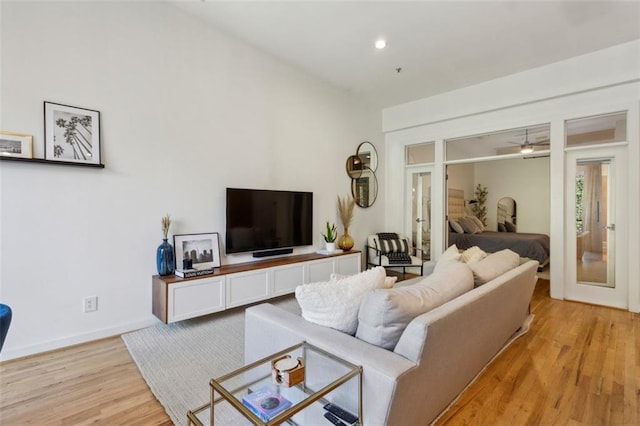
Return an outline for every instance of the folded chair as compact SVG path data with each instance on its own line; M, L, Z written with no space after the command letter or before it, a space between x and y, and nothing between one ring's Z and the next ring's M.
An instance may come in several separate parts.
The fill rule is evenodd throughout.
M406 268L419 268L421 276L423 272L422 250L413 248L411 242L405 237L396 233L376 233L368 236L365 251L365 255L367 267L382 266L386 268L402 268L403 274L406 274Z

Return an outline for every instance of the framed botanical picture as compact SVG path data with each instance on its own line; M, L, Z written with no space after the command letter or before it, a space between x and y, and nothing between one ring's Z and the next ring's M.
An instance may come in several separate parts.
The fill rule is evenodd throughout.
M96 164L100 164L100 112L97 111L49 102L44 102L45 136L45 156L46 160Z
M176 265L177 268L182 268L183 260L188 259L192 260L192 268L197 269L205 269L209 268L220 267L219 237L218 233L200 233L198 234L182 234L174 235L174 242Z
M12 132L0 131L0 156L27 158L32 158L32 136L30 135Z

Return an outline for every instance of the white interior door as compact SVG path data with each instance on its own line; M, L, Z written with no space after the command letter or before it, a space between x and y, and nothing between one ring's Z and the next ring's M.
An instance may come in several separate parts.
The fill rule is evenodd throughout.
M407 169L407 179L406 212L408 212L405 227L405 231L411 239L415 248L419 249L422 254L423 260L430 260L431 256L431 205L432 167L423 167Z
M621 308L628 308L628 284L625 268L626 262L627 230L626 205L626 162L624 156L626 150L623 146L611 148L585 149L568 152L566 156L567 165L566 232L566 270L565 295L567 299Z

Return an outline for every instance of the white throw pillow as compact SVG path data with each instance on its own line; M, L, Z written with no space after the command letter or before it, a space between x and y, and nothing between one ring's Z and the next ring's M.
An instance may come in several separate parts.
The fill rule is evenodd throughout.
M376 290L365 295L359 311L356 337L374 345L391 350L395 347L406 327L414 318L449 301L474 288L473 276L468 265L459 263L449 263L438 271L412 285L384 290Z
M475 286L479 286L488 282L508 271L520 265L520 256L516 253L508 249L504 249L495 253L490 254L482 260L468 265L471 269L473 273Z
M387 276L385 279L383 288L392 288L395 284L397 280L398 276L390 276L392 277ZM349 277L349 275L340 274L334 273L333 272L330 276L330 281L336 281Z
M479 246L474 246L464 251L461 255L461 261L468 264L477 262L487 257L489 255L478 247Z
M301 308L302 316L307 321L338 330L351 335L355 334L357 327L357 320L359 308L362 300L367 293L375 289L384 288L386 275L384 267L376 267L363 272L335 281L311 283L298 286L295 291L296 298Z
M438 260L434 267L433 272L435 272L445 265L451 263L459 263L461 260L461 255L456 245L455 244L448 247Z

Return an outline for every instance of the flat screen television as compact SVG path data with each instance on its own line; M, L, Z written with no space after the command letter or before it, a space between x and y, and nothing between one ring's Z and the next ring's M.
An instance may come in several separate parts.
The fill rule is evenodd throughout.
M313 192L226 188L226 253L257 252L280 254L286 252L277 250L313 244ZM255 253L255 257L261 257Z

